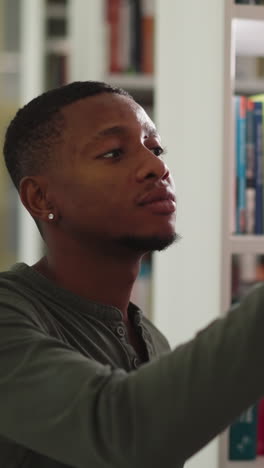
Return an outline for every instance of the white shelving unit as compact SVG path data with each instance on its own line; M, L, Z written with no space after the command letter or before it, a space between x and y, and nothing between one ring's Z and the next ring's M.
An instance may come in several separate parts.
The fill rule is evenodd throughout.
M22 106L35 97L43 92L44 84L44 59L43 61L45 47L44 42L44 20L45 5L44 0L21 0L21 45L20 64L21 68L20 89L20 105ZM41 254L41 237L34 222L26 210L20 202L19 204L19 236L18 257L17 261L23 261L31 265L39 259Z
M230 237L230 252L234 254L237 254L250 253L258 255L259 254L263 254L264 250L264 236L262 235L255 236L253 235L234 235Z
M177 230L183 239L167 252L155 255L154 270L154 288L153 301L155 323L165 332L173 347L193 337L195 333L217 317L222 315L229 309L231 298L231 264L232 254L255 253L264 253L264 236L232 236L230 224L233 183L231 167L234 148L234 123L232 115L232 96L240 84L235 82L235 55L264 55L264 6L234 5L232 0L207 0L183 2L168 1L165 9L163 0L157 0L156 35L157 56L156 60L155 95L157 124L168 150L167 160L175 179L178 203ZM186 468L259 468L264 465L263 456L252 462L228 462L228 433L226 431L186 463ZM252 93L259 92L261 88L253 88L252 83L246 83ZM168 55L163 53L170 43Z
M70 41L64 38L57 38L55 39L48 39L45 43L45 48L47 52L52 53L59 54L63 54L67 55L71 53L71 48Z
M244 79L242 80L240 79L235 81L235 89L238 94L247 94L245 95L252 94L259 94L264 92L264 79L250 79L248 80Z
M153 75L135 74L107 74L105 77L105 81L109 84L122 87L126 89L130 89L146 91L154 91L155 84L154 83L155 80Z
M231 99L235 92L239 92L244 93L249 92L253 94L264 91L263 83L260 80L252 82L252 80L243 83L235 82L234 77L234 65L235 57L240 55L245 56L264 56L264 6L240 5L233 4L232 1L228 0L226 7L226 27L230 30L226 45L226 51L225 96L225 117L226 115L224 138L226 145L224 159L224 172L229 182L229 186L223 195L223 209L225 213L223 225L223 237L222 244L224 258L222 268L222 310L227 310L231 300L231 260L233 254L264 254L264 236L260 235L230 235L230 227L229 222L231 215L230 210L231 206L230 201L232 196L233 184L230 175L232 173L230 163L234 146L234 128L232 120ZM238 462L228 461L227 451L228 449L228 435L226 431L220 438L220 468L259 468L264 466L264 457L260 457L250 462Z
M226 56L225 67L225 116L224 139L225 143L224 174L229 182L228 189L223 192L223 205L224 209L223 224L223 251L227 253L222 272L223 293L222 296L222 310L227 310L231 300L230 294L231 274L231 257L232 253L237 254L250 253L259 254L264 252L264 236L230 236L230 226L229 221L231 217L231 203L233 186L232 173L230 162L233 159L232 154L234 147L234 130L232 110L232 97L238 90L238 84L234 79L235 56L242 55L264 56L264 6L240 5L233 4L231 0L226 0L226 48L225 52ZM244 83L243 90L252 86L253 82ZM255 88L251 88L252 93L258 92L261 89Z

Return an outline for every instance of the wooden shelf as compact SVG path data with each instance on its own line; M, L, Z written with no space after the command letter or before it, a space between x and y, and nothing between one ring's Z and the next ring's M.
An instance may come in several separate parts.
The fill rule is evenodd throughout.
M230 249L232 254L241 254L245 253L260 254L264 254L264 235L234 235L230 237L230 242L231 244Z
M135 74L106 74L105 81L110 84L116 86L121 87L126 89L137 90L153 91L154 87L154 79L153 75Z
M46 17L51 18L66 18L67 16L67 7L62 5L48 5L47 8L46 13Z
M235 92L241 94L255 94L264 93L264 79L248 79L240 80L240 79L235 81Z
M264 464L264 457L259 457L255 460L249 461L226 461L225 466L224 464L223 468L263 468Z
M70 42L68 39L62 38L57 38L55 39L48 39L46 42L46 51L49 53L60 54L64 55L63 54L68 55L70 52Z
M233 6L232 17L235 19L253 20L258 21L264 21L264 5L250 5L234 4Z
M233 30L235 41L235 49L236 55L253 56L264 56L264 6L240 5L233 5L232 15L233 23Z

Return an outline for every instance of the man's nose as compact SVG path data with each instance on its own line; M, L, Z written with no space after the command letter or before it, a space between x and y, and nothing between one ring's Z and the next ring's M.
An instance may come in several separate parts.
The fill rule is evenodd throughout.
M140 167L139 165L136 174L137 182L142 182L148 179L166 180L170 175L169 169L165 163L160 157L156 155L149 149L145 147L142 151L142 157Z

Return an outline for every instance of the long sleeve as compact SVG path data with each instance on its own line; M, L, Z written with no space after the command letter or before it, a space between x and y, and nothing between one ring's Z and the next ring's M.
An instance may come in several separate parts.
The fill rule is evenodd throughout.
M179 466L220 432L244 409L264 394L264 373L263 366L264 344L264 285L256 288L239 304L234 307L225 318L216 320L189 342L130 373L104 366L83 356L70 347L47 335L29 313L30 305L25 303L23 299L15 305L1 294L0 304L0 435L30 449L74 468L102 468L106 467L121 468L153 468L163 466L174 468Z

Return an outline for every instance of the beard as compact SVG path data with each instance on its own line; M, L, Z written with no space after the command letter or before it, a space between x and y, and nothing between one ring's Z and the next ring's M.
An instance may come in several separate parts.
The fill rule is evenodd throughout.
M181 236L176 233L174 233L167 237L155 236L144 237L136 236L125 236L118 239L118 243L124 247L129 249L135 251L142 253L158 251L162 251L180 240Z

